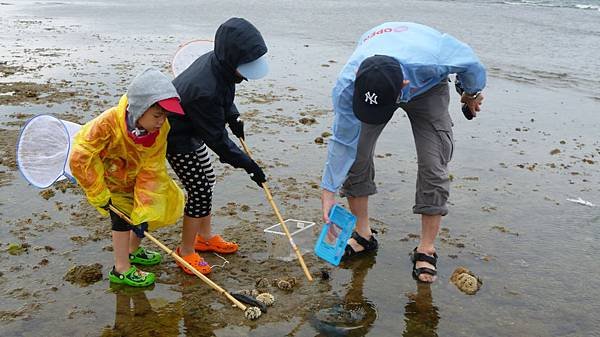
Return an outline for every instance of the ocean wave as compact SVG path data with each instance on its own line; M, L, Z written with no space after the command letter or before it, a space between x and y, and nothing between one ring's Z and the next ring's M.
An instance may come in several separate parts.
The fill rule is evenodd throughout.
M519 5L530 6L547 7L570 8L586 10L593 10L600 11L600 4L593 4L578 2L565 1L561 1L523 0L514 0L512 1L502 1L499 3L510 5Z
M500 3L511 5L526 5L533 6L552 7L562 7L561 5L550 3L538 1L528 0L522 0L518 1L503 1Z
M600 11L600 6L594 5L583 5L577 4L576 3L575 8L581 9L592 10L596 10Z
M567 88L575 89L584 92L594 97L598 97L600 90L600 81L593 78L585 77L577 74L565 72L558 72L536 69L531 69L516 65L512 65L509 67L492 67L488 68L488 75L509 80L516 82L534 85L542 85L546 87L554 88L558 89Z

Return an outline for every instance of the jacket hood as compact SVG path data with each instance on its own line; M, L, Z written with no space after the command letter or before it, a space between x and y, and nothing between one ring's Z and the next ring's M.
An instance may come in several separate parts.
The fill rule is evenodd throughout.
M156 68L150 67L142 72L133 80L128 89L127 94L128 100L127 113L127 125L132 128L135 128L136 122L144 113L151 106L159 101L173 97L180 98L170 79Z
M238 66L255 60L267 53L267 47L262 36L256 27L246 20L242 18L231 18L219 27L215 35L214 54L222 67L228 72L233 75L235 73Z

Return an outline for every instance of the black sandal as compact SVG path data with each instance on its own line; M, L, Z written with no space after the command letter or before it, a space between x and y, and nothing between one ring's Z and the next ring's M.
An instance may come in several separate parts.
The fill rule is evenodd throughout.
M377 230L371 230L372 234L369 240L363 238L355 231L351 234L351 238L353 238L358 244L364 248L363 250L357 252L353 249L351 245L347 244L342 259L346 259L352 257L360 255L364 255L366 253L377 251L378 247L378 241L376 240L374 235L377 234Z
M436 266L438 257L436 253L431 256L424 253L417 252L417 247L415 247L410 255L413 263L412 276L416 281L424 283L432 283L423 281L418 277L422 274L428 274L432 276L437 276L437 270L432 269L427 267L416 268L416 263L420 261L422 262L426 262L432 265L437 268Z

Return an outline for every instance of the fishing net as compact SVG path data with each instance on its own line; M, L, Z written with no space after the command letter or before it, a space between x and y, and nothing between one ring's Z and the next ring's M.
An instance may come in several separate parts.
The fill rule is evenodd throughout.
M34 117L27 122L22 130L17 143L17 161L18 169L27 181L34 186L40 188L47 188L55 182L67 178L73 179L67 162L71 146L71 141L73 137L82 126L72 122L61 120L49 115L40 115Z
M192 40L180 46L177 50L173 58L172 63L172 71L175 77L180 74L186 69L199 57L208 52L213 50L213 41L207 40Z

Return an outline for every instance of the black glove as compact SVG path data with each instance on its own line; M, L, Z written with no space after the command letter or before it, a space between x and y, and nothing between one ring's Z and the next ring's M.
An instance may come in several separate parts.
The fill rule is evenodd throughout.
M144 238L144 232L147 231L148 227L148 223L146 222L143 223L139 225L132 225L130 226L132 231L135 233L138 238Z
M249 165L245 168L246 172L250 175L251 179L260 187L264 187L261 185L266 182L266 177L262 169L257 165L255 161L251 161Z
M228 124L231 131L235 136L244 140L245 140L244 131L244 124L242 120L238 118L228 121Z

